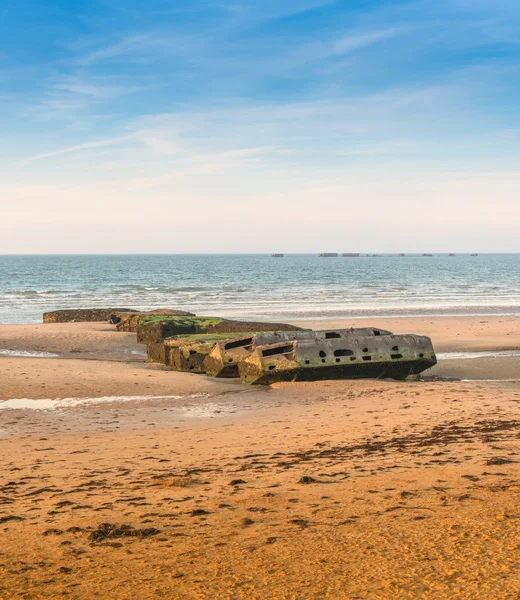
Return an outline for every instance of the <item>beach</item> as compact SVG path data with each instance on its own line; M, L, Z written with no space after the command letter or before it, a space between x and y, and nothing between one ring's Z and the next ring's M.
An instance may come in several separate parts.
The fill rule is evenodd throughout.
M149 363L132 333L119 333L106 323L0 325L0 504L0 598L288 598L437 598L516 598L520 592L519 498L520 323L516 317L461 316L294 322L312 328L376 326L399 333L410 332L431 336L440 363L420 379L401 382L389 380L327 381L275 384L270 388L176 372Z

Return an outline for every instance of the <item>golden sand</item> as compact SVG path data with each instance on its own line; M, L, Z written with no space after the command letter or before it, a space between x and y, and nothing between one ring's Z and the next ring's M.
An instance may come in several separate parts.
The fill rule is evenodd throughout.
M372 599L518 598L520 594L520 385L514 381L341 381L275 385L272 389L250 388L239 383L169 372L140 361L132 334L118 334L101 324L0 326L0 348L53 351L68 358L0 358L0 398L50 399L73 397L177 395L182 397L83 404L52 410L0 409L0 598L223 599ZM478 319L377 321L378 327L430 334L441 351L515 349L520 346L520 327L515 319ZM500 359L495 364L485 363L493 376L505 360L507 375L520 374L513 359ZM86 356L69 358L73 349L85 350ZM440 364L438 377L451 367Z

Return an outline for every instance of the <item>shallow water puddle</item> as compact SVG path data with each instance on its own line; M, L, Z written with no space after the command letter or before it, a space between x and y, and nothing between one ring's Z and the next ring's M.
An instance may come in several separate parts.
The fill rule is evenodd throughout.
M47 352L16 350L4 349L0 349L0 356L16 357L35 358L55 358L60 356L54 353Z
M507 379L461 379L460 381L464 383L484 383L488 382L499 383L509 383L513 382L515 383L520 382L520 379L516 378L509 378Z
M16 409L49 410L64 409L96 404L103 404L115 402L148 401L146 400L189 400L201 398L210 398L211 394L194 394L186 396L176 395L154 396L149 395L135 396L112 396L56 399L35 399L19 398L0 401L0 410L5 409ZM182 407L183 412L197 416L206 416L218 411L221 407L212 403L194 407Z
M520 357L520 350L511 350L507 351L493 351L471 352L458 352L436 353L437 359L440 360L454 360L467 359L490 358Z

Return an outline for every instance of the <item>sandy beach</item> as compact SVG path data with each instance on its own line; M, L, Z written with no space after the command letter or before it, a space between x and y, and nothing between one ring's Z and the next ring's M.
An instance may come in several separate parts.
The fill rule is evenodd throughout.
M517 318L459 317L299 323L316 328L373 325L395 331L430 335L439 354L439 364L419 381L368 380L278 384L267 388L175 372L147 363L134 334L118 333L107 324L0 325L0 557L0 598L216 598L221 599L422 598L516 598L520 593L519 501L520 497L520 355L520 325Z

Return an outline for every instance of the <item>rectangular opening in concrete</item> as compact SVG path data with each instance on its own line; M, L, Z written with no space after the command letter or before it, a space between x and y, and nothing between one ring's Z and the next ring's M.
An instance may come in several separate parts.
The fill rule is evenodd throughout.
M224 346L225 351L226 350L230 350L236 348L252 345L253 341L254 340L251 337L247 338L241 339L226 343Z
M273 348L269 348L265 350L262 351L262 356L266 357L268 356L272 356L276 355L285 354L292 352L294 348L293 344L287 344L289 345L280 346Z

